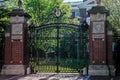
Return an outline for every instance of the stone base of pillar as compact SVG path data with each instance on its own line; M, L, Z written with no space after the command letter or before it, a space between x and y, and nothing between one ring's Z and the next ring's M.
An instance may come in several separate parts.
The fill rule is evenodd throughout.
M115 76L116 69L115 69L114 65L109 65L110 74L111 76Z
M30 74L30 70L28 66L24 65L3 65L1 73L3 75L21 75ZM28 72L28 70L29 70L29 71Z
M110 76L115 76L115 69L113 65L108 65L110 66L104 65L89 65L88 71L88 75L95 76L107 76L112 75Z

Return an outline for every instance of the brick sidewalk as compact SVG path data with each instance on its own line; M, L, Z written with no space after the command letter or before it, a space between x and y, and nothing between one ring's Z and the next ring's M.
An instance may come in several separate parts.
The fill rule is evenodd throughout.
M16 80L20 77L23 77L20 75L16 75L18 76L14 75L0 75L0 80Z
M19 76L21 75L17 76L11 76L7 75L9 76L4 76L0 75L0 80L120 80L120 77L116 77L112 78L108 77L101 77L103 76L99 77L101 76L97 77L83 76L77 73L58 73L60 74L54 73L35 73L37 74L32 74L24 76Z
M90 80L120 80L120 77L108 77L98 76L96 77L95 75L94 77L90 77Z
M0 80L4 80L10 78L15 76L6 75L8 76L2 75L0 75Z

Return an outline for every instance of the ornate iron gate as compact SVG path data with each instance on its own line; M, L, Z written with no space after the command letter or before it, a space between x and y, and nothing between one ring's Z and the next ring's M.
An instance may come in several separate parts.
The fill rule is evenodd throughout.
M87 66L88 60L87 45L88 41L87 32L87 28L83 26L71 24L61 23L50 23L52 24L39 25L41 26L37 27L31 25L29 31L29 39L30 57L30 63L34 69L40 72L80 72L83 67Z

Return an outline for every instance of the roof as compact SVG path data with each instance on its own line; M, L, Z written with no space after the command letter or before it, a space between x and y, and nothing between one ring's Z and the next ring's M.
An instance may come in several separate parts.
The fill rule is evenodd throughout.
M108 17L109 13L109 9L108 11L104 6L93 6L95 7L91 7L93 8L88 11L89 15L91 13L95 14L98 13L106 13Z

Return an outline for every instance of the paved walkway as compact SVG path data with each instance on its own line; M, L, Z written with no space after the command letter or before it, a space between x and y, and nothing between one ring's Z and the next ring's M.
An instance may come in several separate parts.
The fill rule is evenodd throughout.
M83 76L79 75L81 74L75 73L58 73L60 74L54 73L35 73L37 74L32 74L24 76L18 75L20 76L6 76L0 75L0 80L120 80L120 77L113 78L107 77L97 77Z

